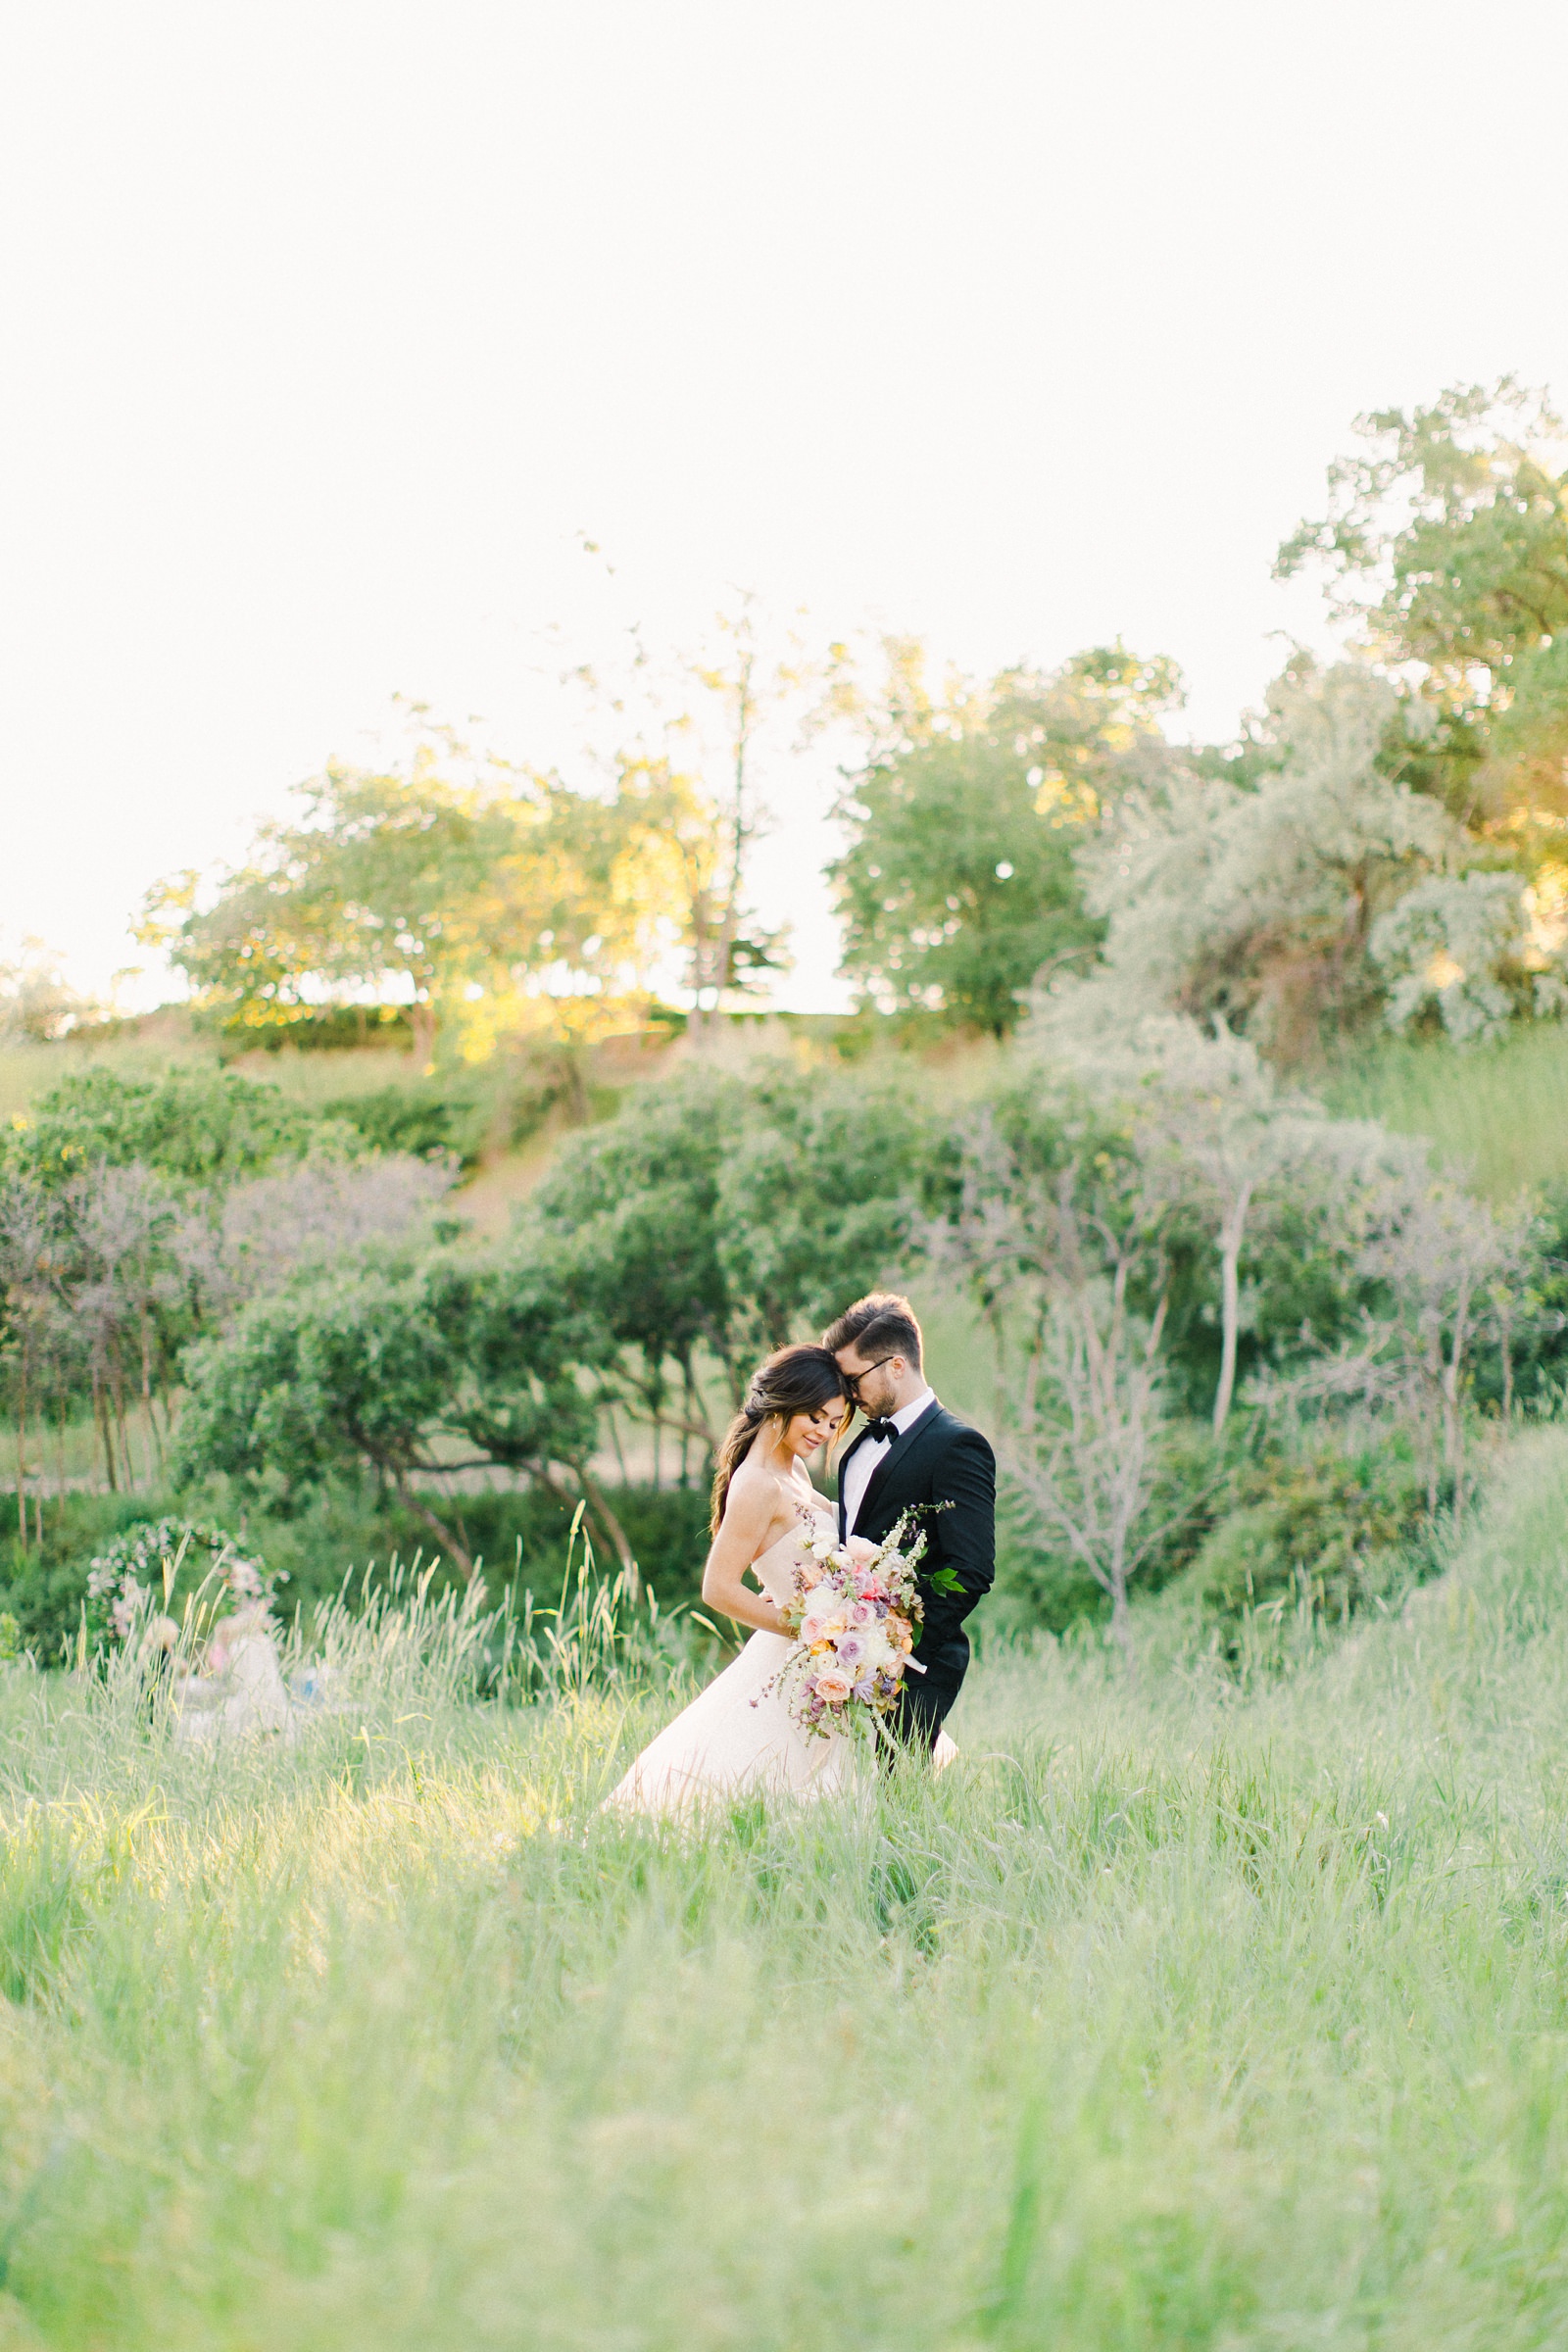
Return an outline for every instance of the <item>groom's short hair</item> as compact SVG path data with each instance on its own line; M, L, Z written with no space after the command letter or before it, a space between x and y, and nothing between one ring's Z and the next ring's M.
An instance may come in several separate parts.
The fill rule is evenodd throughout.
M909 1300L897 1294L873 1293L859 1299L837 1318L823 1334L823 1346L834 1354L851 1346L867 1362L882 1355L901 1354L917 1370L922 1366L922 1333Z

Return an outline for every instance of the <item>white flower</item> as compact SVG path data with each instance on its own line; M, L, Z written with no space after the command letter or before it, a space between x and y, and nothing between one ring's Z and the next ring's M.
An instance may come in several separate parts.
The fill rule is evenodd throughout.
M802 1634L805 1639L824 1639L830 1629L841 1630L844 1621L845 1607L843 1597L830 1581L824 1581L808 1595L803 1615Z

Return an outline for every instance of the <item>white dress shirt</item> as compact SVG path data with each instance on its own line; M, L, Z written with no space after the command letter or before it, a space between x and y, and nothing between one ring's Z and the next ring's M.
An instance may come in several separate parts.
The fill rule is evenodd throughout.
M891 1449L892 1440L881 1438L861 1444L856 1447L844 1473L845 1534L854 1534L858 1513L874 1472ZM931 1388L927 1385L916 1397L890 1418L900 1436L906 1433L927 1408L937 1400Z

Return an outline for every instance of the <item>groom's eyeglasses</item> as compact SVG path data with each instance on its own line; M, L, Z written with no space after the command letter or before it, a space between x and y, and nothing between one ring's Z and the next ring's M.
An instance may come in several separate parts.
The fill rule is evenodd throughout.
M854 1401L859 1404L859 1382L871 1372L892 1360L897 1351L892 1351L889 1355L876 1360L858 1373L844 1375Z

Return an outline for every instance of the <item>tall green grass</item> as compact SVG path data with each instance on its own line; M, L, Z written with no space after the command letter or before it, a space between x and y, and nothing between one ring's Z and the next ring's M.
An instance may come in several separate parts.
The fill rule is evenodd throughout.
M1331 1108L1343 1116L1379 1118L1396 1131L1428 1138L1440 1161L1471 1177L1479 1188L1497 1200L1511 1200L1522 1189L1568 1180L1568 1028L1545 1022L1519 1028L1495 1045L1460 1052L1442 1037L1403 1042L1388 1038L1367 1044L1337 1069L1321 1090Z
M0 1691L0 2345L408 2352L482 2347L1114 2352L1153 2347L1544 2348L1568 2336L1568 1444L1553 1432L1523 1445L1449 1576L1288 1681L1247 1690L1198 1668L1129 1685L1099 1651L1015 1653L978 1669L955 1722L963 1761L814 1808L743 1804L685 1834L602 1817L600 1797L674 1698L539 1646L535 1705L475 1704L472 1624L452 1606L333 1624L337 1698L296 1740L182 1747L131 1677L101 1685L9 1669Z

